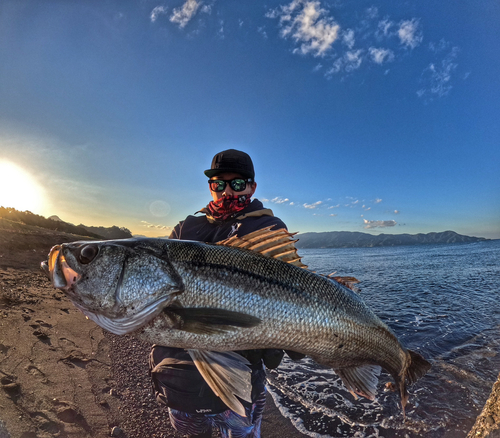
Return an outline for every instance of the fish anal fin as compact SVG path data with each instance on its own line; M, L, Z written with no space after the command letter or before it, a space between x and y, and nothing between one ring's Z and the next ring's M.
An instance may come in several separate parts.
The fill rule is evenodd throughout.
M249 250L260 254L264 256L281 260L285 262L304 268L308 267L302 263L294 243L298 240L291 238L297 233L291 233L284 229L271 230L272 227L267 227L240 237L234 236L228 239L218 242L217 245L233 247Z
M346 387L356 398L356 394L374 401L377 389L378 377L380 375L381 367L377 365L364 365L359 367L334 370L341 379Z
M259 318L239 312L235 312L223 309L205 308L194 308L168 307L163 310L175 323L176 329L198 334L217 334L232 331L236 328L251 328L257 326L261 321Z
M187 350L199 372L210 387L214 392L231 410L244 417L246 416L245 408L238 399L239 398L251 403L251 370L247 365L250 363L242 356L233 352L218 352L199 350Z

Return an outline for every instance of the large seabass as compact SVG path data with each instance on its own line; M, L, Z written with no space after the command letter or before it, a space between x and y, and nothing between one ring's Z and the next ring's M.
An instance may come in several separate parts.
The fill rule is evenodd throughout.
M249 349L274 348L290 350L306 354L319 363L333 368L351 392L371 399L375 398L377 379L381 366L392 375L400 392L403 410L408 398L406 384L416 382L431 366L422 356L404 348L389 328L368 308L359 295L333 279L308 271L298 257L290 234L284 230L273 231L267 229L239 238L233 238L216 245L197 242L162 239L132 239L90 242L76 242L55 246L42 266L48 274L55 287L64 290L76 307L102 327L116 334L128 333L151 343L188 349L202 375L214 391L232 409L244 415L244 411L236 396L250 401L250 376L243 357L230 351Z

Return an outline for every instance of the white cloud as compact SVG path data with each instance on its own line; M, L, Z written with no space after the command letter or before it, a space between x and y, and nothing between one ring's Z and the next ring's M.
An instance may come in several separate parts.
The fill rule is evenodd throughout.
M322 201L317 201L317 202L310 204L304 203L303 206L307 209L314 209L318 207L318 206L322 204Z
M382 202L382 199L378 198L373 202L378 203Z
M396 225L396 221L392 220L382 221L371 221L364 219L363 220L365 224L364 228L366 229L377 228L381 228L392 227Z
M163 6L156 6L152 11L150 15L150 19L153 23L158 19L159 15L166 15L168 9Z
M288 198L276 197L269 201L278 204L282 204L288 202L289 202L289 200Z
M359 68L362 62L362 55L363 51L361 49L359 50L346 52L345 57L346 62L345 66L345 70L349 72L355 70Z
M414 18L414 19L402 21L399 26L398 32L398 36L401 44L409 48L413 49L421 43L423 38L422 33L419 27L419 20Z
M429 44L429 48L432 52L437 53L441 52L449 48L450 47L450 43L443 39L441 39L438 43L430 42Z
M334 217L338 216L338 214L330 214L330 217Z
M439 63L432 63L423 71L423 79L424 87L416 92L419 97L434 97L432 96L442 97L446 96L452 88L451 80L452 78L452 73L457 69L458 64L455 62L459 52L459 47L453 47L444 59Z
M340 206L340 204L336 204L338 205L328 207L328 209L330 209L339 208Z
M393 27L394 23L387 18L383 20L379 21L377 30L375 34L377 38L387 37L391 35L391 28Z
M329 16L327 11L321 7L319 1L294 0L289 4L271 11L265 15L269 18L280 18L281 36L286 39L291 38L301 46L293 51L305 54L311 54L314 56L323 56L331 49L333 44L338 39L340 26Z
M172 228L169 226L161 225L157 225L150 223L146 221L141 221L141 224L144 224L142 225L149 228L153 228L165 230L169 230Z
M369 50L370 55L373 61L374 62L380 65L384 63L385 62L390 62L394 60L394 55L393 51L389 49L370 47Z
M395 215L396 214L399 214L401 212L397 210L394 210Z
M268 36L266 31L264 27L258 27L257 30L257 32L261 34L265 39L268 39Z
M350 49L352 49L355 43L354 31L351 29L347 29L346 31L342 32L342 39L344 44Z
M199 8L201 3L196 0L187 0L182 7L174 9L171 18L170 16L170 21L178 24L180 28L184 28L187 24L194 16Z
M378 8L375 6L369 7L371 8L366 9L366 14L369 19L375 19L378 15Z
M326 75L329 76L333 74L338 73L342 71L349 73L360 68L361 64L363 60L363 49L352 51L348 51L341 57L336 59L333 64L331 68L327 71Z

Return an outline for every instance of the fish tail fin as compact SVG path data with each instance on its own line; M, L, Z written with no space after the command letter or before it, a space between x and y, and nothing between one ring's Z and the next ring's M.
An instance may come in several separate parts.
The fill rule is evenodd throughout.
M410 357L411 361L409 366L406 372L406 378L410 384L414 383L424 375L425 375L427 371L431 368L431 364L422 356L420 354L410 350L408 350Z
M422 356L414 351L408 350L408 354L409 364L404 373L403 377L399 376L395 379L400 391L402 409L404 418L405 416L405 407L409 397L406 386L407 382L411 384L415 383L419 379L431 368L431 364Z

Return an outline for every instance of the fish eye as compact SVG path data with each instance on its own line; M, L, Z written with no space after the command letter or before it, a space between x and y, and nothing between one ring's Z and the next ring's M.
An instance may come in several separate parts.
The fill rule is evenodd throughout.
M99 251L97 246L92 244L83 247L80 252L79 257L79 261L83 264L87 264L93 261L93 260L97 255Z

